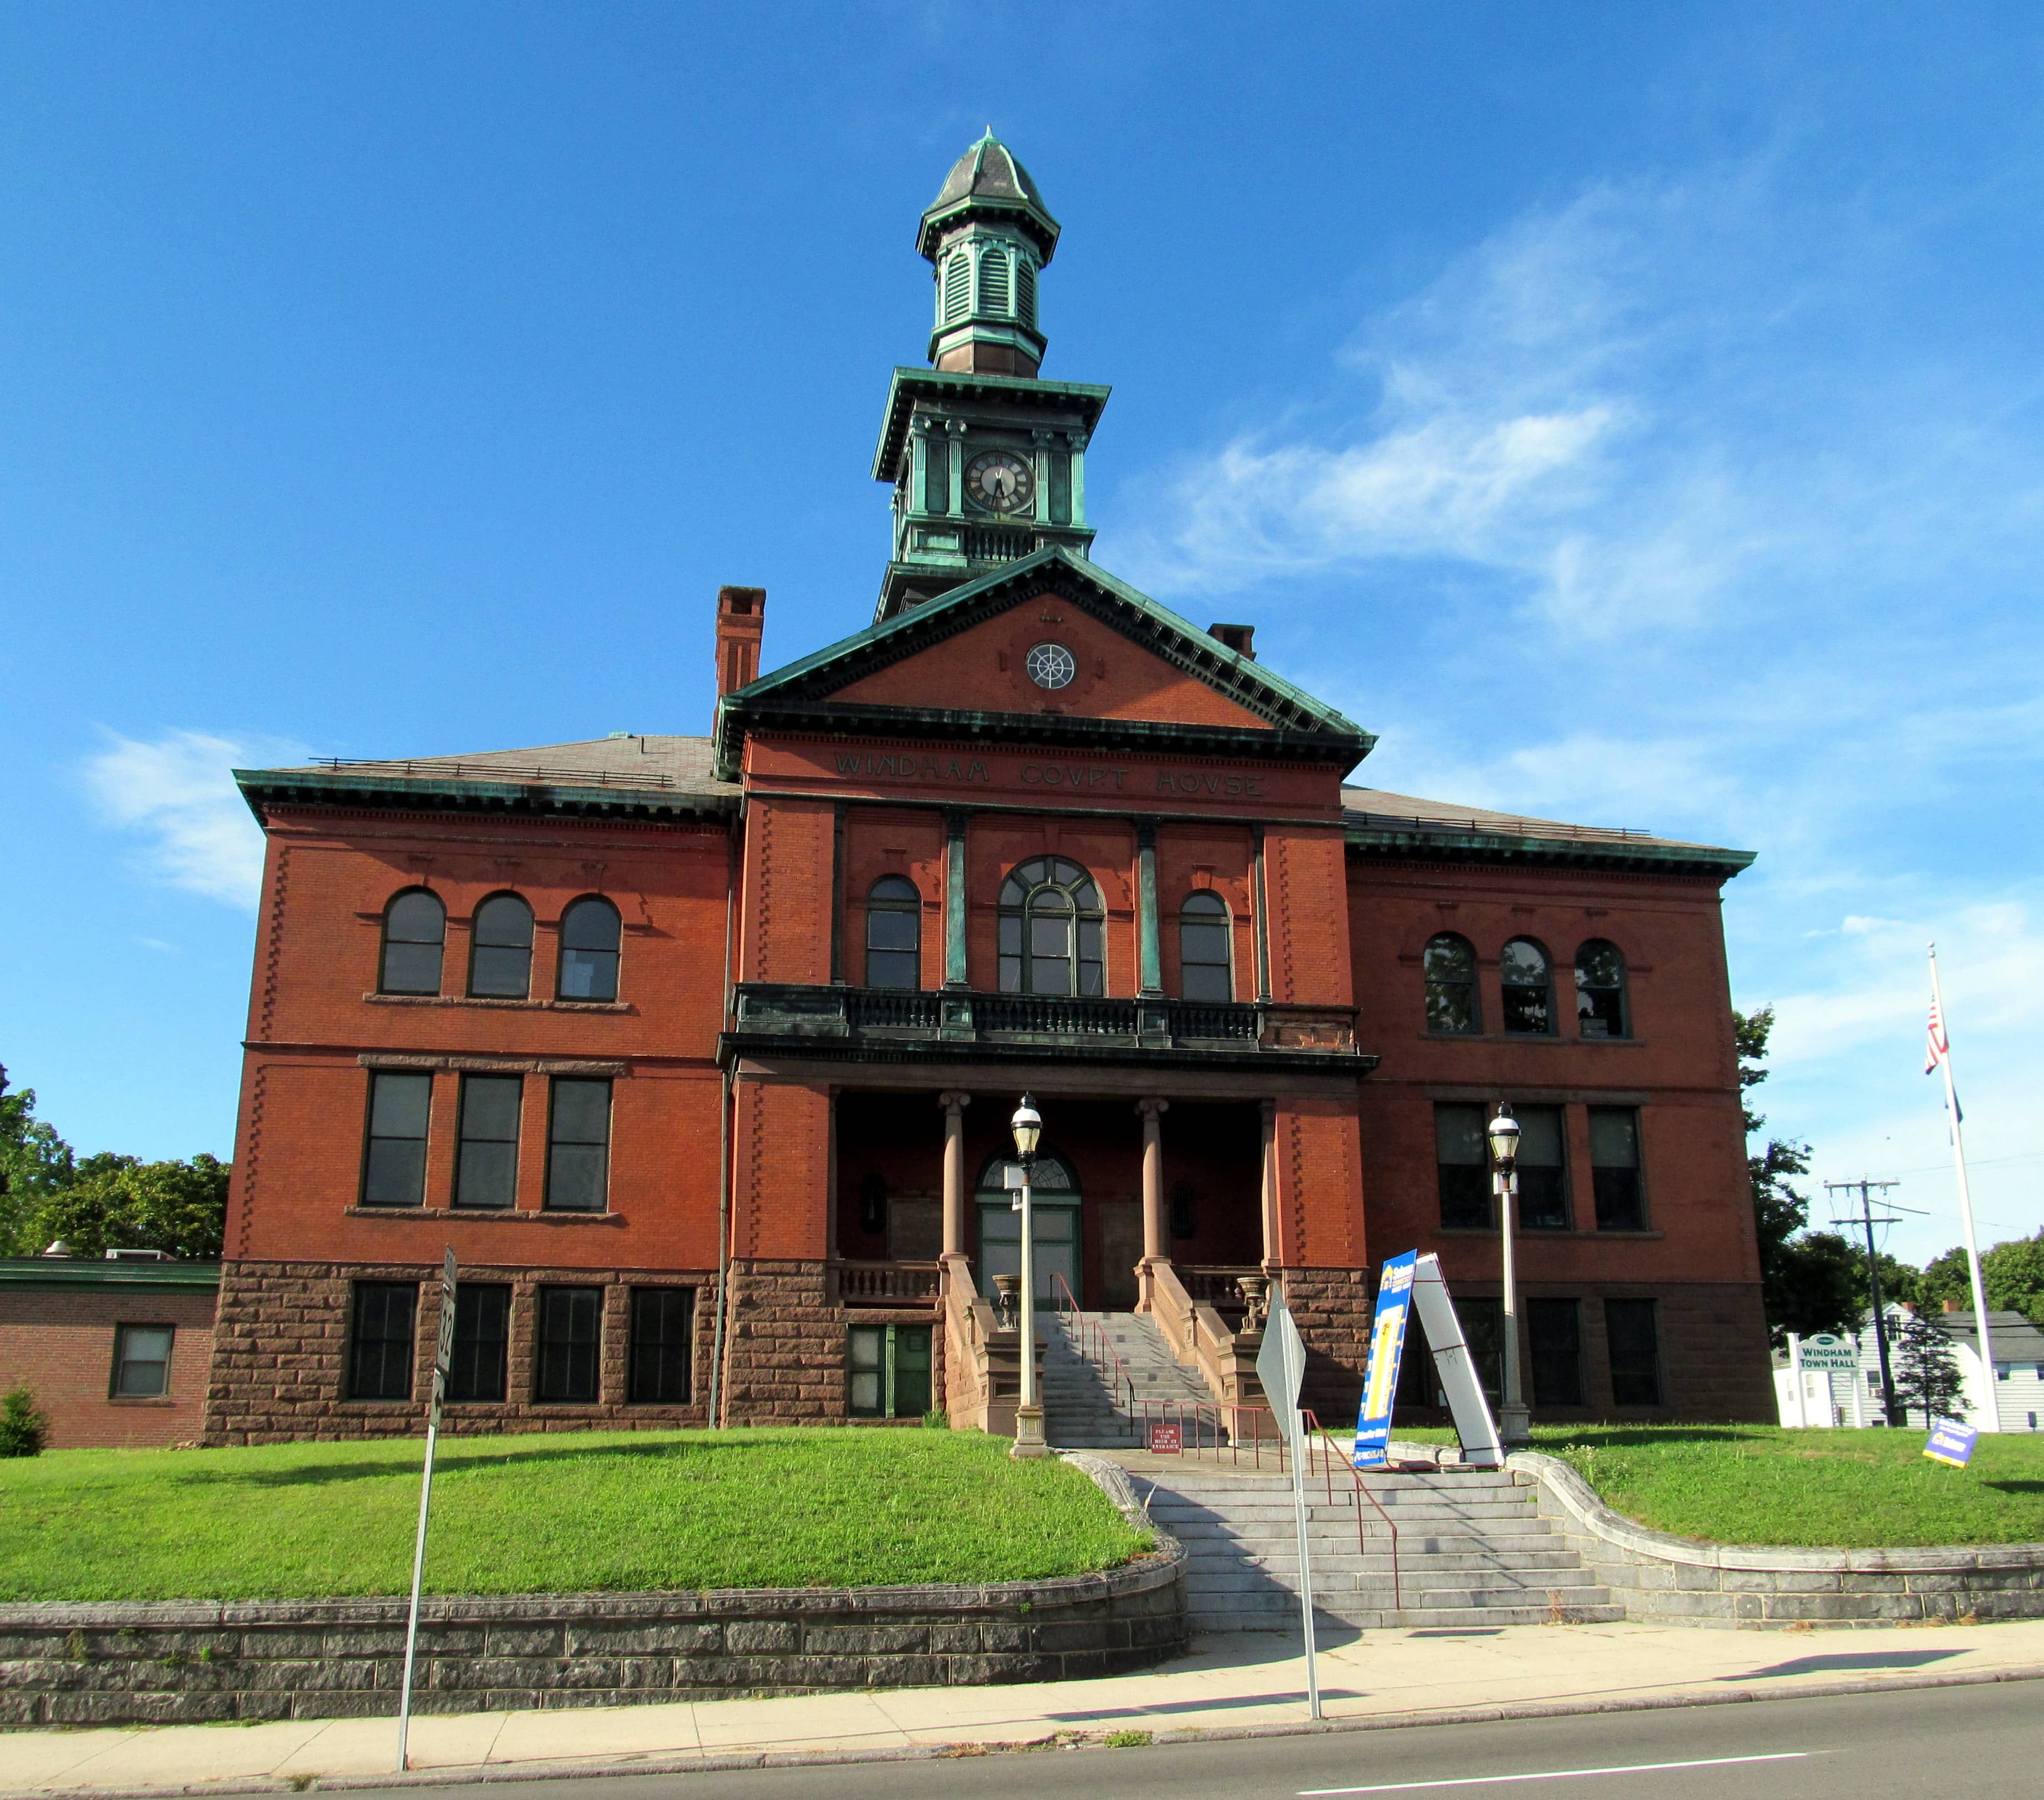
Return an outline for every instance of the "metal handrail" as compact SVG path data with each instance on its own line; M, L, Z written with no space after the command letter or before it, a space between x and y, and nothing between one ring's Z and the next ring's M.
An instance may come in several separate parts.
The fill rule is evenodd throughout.
M1332 1469L1337 1460L1350 1476L1358 1497L1357 1514L1359 1555L1366 1554L1361 1503L1366 1498L1381 1518L1390 1537L1394 1606L1402 1611L1402 1588L1397 1527L1388 1512L1363 1481L1361 1474L1310 1409L1301 1409L1301 1418L1309 1422L1309 1429L1324 1445L1323 1460L1331 1505L1332 1502Z
M1111 1401L1124 1389L1132 1416L1135 1405L1133 1380L1099 1322L1086 1318L1061 1270L1052 1272L1054 1308L1062 1319L1069 1315L1078 1322L1074 1338L1087 1360L1108 1387ZM1097 1357L1093 1352L1096 1344L1101 1354Z

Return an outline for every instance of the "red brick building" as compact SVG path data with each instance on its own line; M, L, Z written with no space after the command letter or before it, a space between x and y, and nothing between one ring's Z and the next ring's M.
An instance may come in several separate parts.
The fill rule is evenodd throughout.
M1439 1251L1479 1341L1494 1344L1499 1255L1480 1149L1483 1111L1508 1098L1522 1122L1525 1381L1538 1416L1772 1416L1719 906L1743 854L1345 787L1370 736L1257 661L1248 626L1193 627L1090 562L1083 463L1108 390L1043 379L1036 291L1058 230L1020 164L990 136L960 159L921 227L936 286L930 366L894 371L873 471L893 492L893 544L870 626L763 677L763 593L723 589L714 621L719 705L710 737L637 736L471 755L240 773L269 842L208 1429L219 1440L410 1430L422 1408L444 1247L464 1270L451 1422L459 1430L950 1414L953 1425L1012 1430L1018 1340L992 1302L1016 1256L1004 1174L1007 1115L1027 1087L1047 1119L1039 1215L1043 1303L1144 1314L1219 1398L1254 1397L1241 1326L1260 1277L1281 1280L1316 1357L1309 1397L1331 1422L1354 1403L1377 1265L1414 1245Z

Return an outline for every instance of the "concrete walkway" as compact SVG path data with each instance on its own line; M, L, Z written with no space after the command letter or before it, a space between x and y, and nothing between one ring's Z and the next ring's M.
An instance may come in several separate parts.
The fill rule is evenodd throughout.
M1247 1633L1201 1639L1197 1653L1146 1674L1055 1684L915 1690L628 1707L425 1717L413 1721L413 1783L916 1756L1132 1731L1177 1737L1300 1729L1307 1721L1297 1638ZM1626 1624L1327 1633L1319 1663L1325 1712L1337 1729L1680 1705L1958 1682L2044 1678L2044 1620L1984 1625L1754 1633ZM0 1737L0 1793L80 1794L390 1784L395 1720L375 1719L13 1733Z

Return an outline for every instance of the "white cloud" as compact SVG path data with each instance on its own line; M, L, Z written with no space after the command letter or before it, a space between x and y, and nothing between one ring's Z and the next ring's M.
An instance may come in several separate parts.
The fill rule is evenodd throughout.
M110 734L109 746L88 759L83 771L85 786L103 819L149 840L139 862L153 880L233 905L253 908L259 896L263 854L262 835L229 773L235 766L281 766L305 762L307 754L297 746L271 739L234 739L189 730L171 730L147 741Z

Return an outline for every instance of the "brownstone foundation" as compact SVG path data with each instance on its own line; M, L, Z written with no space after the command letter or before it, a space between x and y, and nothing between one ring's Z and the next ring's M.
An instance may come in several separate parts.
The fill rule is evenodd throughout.
M213 1445L409 1435L424 1430L440 1310L438 1266L236 1261L223 1267L202 1440ZM649 1429L706 1425L714 1315L714 1273L493 1267L474 1268L472 1277L512 1287L505 1401L450 1404L444 1409L443 1430L463 1434L591 1429ZM535 1289L556 1282L604 1289L599 1401L593 1406L541 1403L533 1399ZM346 1392L352 1286L355 1280L417 1280L420 1284L411 1399L353 1400ZM629 1289L659 1284L694 1290L691 1400L682 1405L636 1404L627 1402Z

